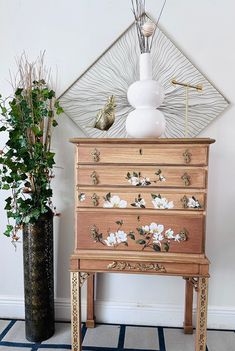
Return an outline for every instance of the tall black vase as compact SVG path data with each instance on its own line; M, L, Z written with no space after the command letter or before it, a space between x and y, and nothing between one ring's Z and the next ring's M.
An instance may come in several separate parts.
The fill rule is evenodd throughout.
M23 246L24 268L24 280L25 302L25 327L27 340L34 342L39 342L50 338L54 333L54 278L53 274L54 270L53 265L53 214L50 209L48 212L40 216L36 223L32 224L25 224L23 227Z

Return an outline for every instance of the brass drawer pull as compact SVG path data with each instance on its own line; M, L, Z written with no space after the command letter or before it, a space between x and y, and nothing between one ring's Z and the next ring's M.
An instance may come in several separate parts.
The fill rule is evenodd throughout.
M185 187L186 186L190 186L191 182L190 181L190 176L185 172L181 177L181 178L184 182Z
M91 198L92 200L93 206L97 207L99 204L99 196L95 193L94 193Z
M99 162L100 160L100 151L99 153L98 149L95 148L91 153L92 157L93 157L93 161L95 162Z
M187 208L188 206L189 199L188 198L185 194L182 199L181 197L181 201L183 208Z
M183 154L184 160L186 164L189 164L191 162L191 158L192 154L190 153L188 149L187 148Z
M92 180L93 185L97 185L99 183L98 176L96 172L97 171L93 171L91 175L90 176Z

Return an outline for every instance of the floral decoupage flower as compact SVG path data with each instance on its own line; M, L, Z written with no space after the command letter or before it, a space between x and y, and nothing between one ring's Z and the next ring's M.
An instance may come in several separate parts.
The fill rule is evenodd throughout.
M165 197L161 197L160 193L159 195L151 194L153 200L152 201L154 208L159 209L170 209L174 208L174 204L173 201L168 201Z
M112 196L111 193L109 193L104 197L105 201L103 207L106 208L126 208L127 206L127 201L123 200L122 201L118 195L116 195Z
M119 243L126 242L127 240L127 235L124 231L120 230L119 229L116 233L117 243Z
M193 196L190 198L188 198L187 207L190 208L201 208L201 206L198 200Z

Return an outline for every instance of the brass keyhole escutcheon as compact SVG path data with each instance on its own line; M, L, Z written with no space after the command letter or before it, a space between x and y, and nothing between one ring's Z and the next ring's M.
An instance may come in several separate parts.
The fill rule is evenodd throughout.
M99 196L95 193L94 193L91 198L92 200L93 206L97 207L99 204Z
M188 201L189 201L186 195L184 195L182 199L181 197L181 201L183 208L187 208L188 206Z
M140 216L137 216L137 221L140 222Z
M143 155L143 151L141 147L139 150L139 154L142 155Z
M191 184L190 181L190 177L186 172L182 175L181 179L183 180L185 186L189 186Z
M100 160L100 154L99 150L95 148L91 153L92 157L93 157L93 161L95 162L99 162Z
M189 236L189 233L187 229L185 228L184 228L180 231L179 235L180 239L180 241L187 241Z
M192 154L190 153L188 149L187 148L183 154L184 160L186 164L189 164L191 162L191 158Z
M92 180L93 185L97 185L99 183L98 176L96 172L97 171L93 171L91 175L90 176Z

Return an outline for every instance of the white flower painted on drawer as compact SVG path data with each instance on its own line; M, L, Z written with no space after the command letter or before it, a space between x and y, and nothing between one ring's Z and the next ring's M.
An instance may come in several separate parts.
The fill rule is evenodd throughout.
M119 225L115 232L109 232L106 240L103 235L95 225L91 229L91 235L94 241L110 247L116 247L122 244L128 247L128 239L135 241L136 244L140 245L142 250L149 248L155 251L169 252L170 244L173 241L179 243L188 240L188 233L186 229L182 229L179 233L175 234L173 230L170 228L166 230L165 229L163 224L158 224L154 222L149 225L145 225L137 228L137 233L135 231L131 231L127 233L122 229L123 223L122 220L115 222ZM137 235L140 237L135 237Z
M162 174L162 170L160 169L159 169L153 174L158 177L152 181L150 181L150 178L144 176L139 172L135 172L134 170L131 174L131 172L127 172L126 178L131 185L136 186L148 186L152 184L152 182L154 183L161 182L165 182L166 180L165 176Z
M127 235L124 231L120 230L118 230L118 231L114 233L110 233L106 240L104 240L107 246L116 246L122 243L126 243L127 241Z
M162 170L160 169L158 169L156 173L155 171L155 175L159 178L156 179L158 180L154 182L160 181L161 182L165 182L166 180L165 176L162 174Z
M171 241L182 242L182 241L186 241L188 238L187 230L183 229L180 233L174 234L174 231L170 228L166 230L165 229L163 224L158 224L154 222L149 225L147 225L137 228L137 230L141 237L142 238L138 240L135 242L141 245L142 245L142 249L146 249L144 248L149 247L151 248L155 251L165 251L165 252L169 251ZM132 237L132 239L136 239L134 238Z
M113 195L110 193L109 193L105 195L104 198L105 201L103 205L104 208L126 208L127 206L127 201L123 200L122 201L118 195L111 196Z
M86 197L85 193L79 193L78 198L79 201L81 202L85 201Z
M126 178L131 185L136 186L146 186L151 185L150 179L147 177L143 177L139 171L139 173L135 172L130 173L129 171L126 176Z
M131 202L131 206L138 208L143 208L147 207L145 206L146 204L145 200L142 198L140 194L139 193L138 198L135 198L135 200L132 204Z
M161 195L160 194L156 195L157 194L151 194L153 200L152 201L154 208L159 209L170 209L174 208L174 204L173 201L168 201L165 197L161 197Z
M198 200L193 196L190 198L188 198L187 207L190 208L201 208L201 206Z

